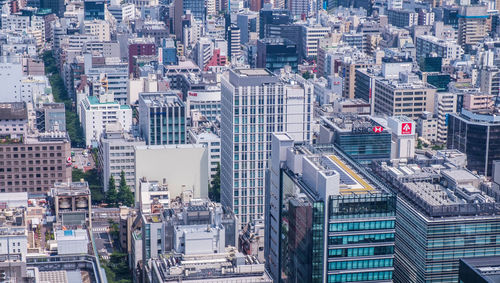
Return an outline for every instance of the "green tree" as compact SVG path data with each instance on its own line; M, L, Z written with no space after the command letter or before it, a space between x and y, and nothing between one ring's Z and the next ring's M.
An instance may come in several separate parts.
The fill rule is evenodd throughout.
M125 175L125 173L122 169L120 176L120 184L118 194L118 198L122 203L124 205L129 207L133 207L134 205L134 195L130 189L126 182Z
M213 178L211 182L211 185L209 189L209 197L212 201L219 202L220 202L220 162L217 166L216 173Z
M118 194L116 190L115 181L113 176L110 176L108 184L108 190L106 194L106 198L107 202L110 206L116 206L118 201Z

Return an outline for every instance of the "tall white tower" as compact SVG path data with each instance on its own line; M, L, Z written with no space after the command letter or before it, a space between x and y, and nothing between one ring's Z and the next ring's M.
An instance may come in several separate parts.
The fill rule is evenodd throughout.
M312 103L313 86L302 78L297 76L282 78L264 69L238 69L229 71L222 79L221 118L221 200L222 204L233 209L243 226L254 219L264 218L265 174L271 150L271 133L276 132L286 132L297 142L309 142L311 138Z

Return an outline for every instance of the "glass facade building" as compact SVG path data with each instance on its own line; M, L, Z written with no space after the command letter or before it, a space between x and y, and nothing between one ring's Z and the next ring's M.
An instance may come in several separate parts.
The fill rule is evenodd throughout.
M266 38L258 40L257 45L257 68L265 68L273 72L278 71L286 66L291 66L292 71L296 72L298 68L298 63L299 57L297 50L297 44L287 39L279 38Z
M463 109L461 114L448 114L448 124L447 147L450 149L456 149L467 154L467 168L476 171L480 174L490 176L492 172L492 161L500 159L500 117L487 113L476 113Z
M95 20L93 19L101 20L105 20L105 1L103 0L85 0L84 3L84 20Z
M390 159L391 149L391 133L369 117L346 113L340 113L330 117L324 117L322 120L321 137L321 143L329 142L341 149L353 159L362 164L367 164L374 160L379 160ZM327 135L332 138L323 139L323 135Z
M186 109L185 105L175 93L141 93L139 96L139 122L141 133L145 139L148 145L182 144L186 143Z
M408 164L392 165L377 163L373 164L373 171L378 173L387 183L393 186L398 195L395 232L394 282L402 283L411 282L458 282L459 259L472 257L500 255L500 204L495 201L494 195L488 193L488 183L482 183L481 178L462 167L457 163L450 164L450 160L438 161L438 158L433 158L432 164L412 163ZM441 165L441 170L431 171ZM462 154L457 151L453 151L453 155Z
M395 196L365 177L368 173L343 153L331 146L321 149L320 157L310 157L311 150L320 149L311 147L305 151L303 147L288 147L287 159L280 164L281 170L270 169L270 206L266 231L270 246L266 248L269 259L269 269L275 282L345 282L366 281L391 282L393 274L395 227L396 201ZM308 174L320 174L326 169L325 187L321 181L313 185L309 180ZM303 158L301 170L291 161ZM272 155L271 162L276 166L275 159L276 155ZM273 145L273 154L280 151ZM339 182L332 181L337 173ZM274 179L279 179L279 183L276 187ZM277 271L274 270L273 262L276 262ZM273 247L275 240L278 247ZM274 226L273 220L279 224ZM275 192L278 197L273 199Z

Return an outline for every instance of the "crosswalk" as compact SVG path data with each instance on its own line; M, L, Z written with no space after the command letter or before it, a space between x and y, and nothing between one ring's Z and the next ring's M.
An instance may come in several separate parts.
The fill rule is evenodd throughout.
M109 227L93 227L92 230L92 232L107 232L108 228Z

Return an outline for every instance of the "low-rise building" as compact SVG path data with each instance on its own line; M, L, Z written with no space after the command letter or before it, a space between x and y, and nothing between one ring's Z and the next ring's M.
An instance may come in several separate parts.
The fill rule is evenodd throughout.
M201 282L230 282L234 283L255 282L269 283L273 282L265 269L264 264L252 256L246 256L238 252L233 248L229 248L220 253L205 255L180 255L168 256L148 261L147 270L149 278L147 282Z

